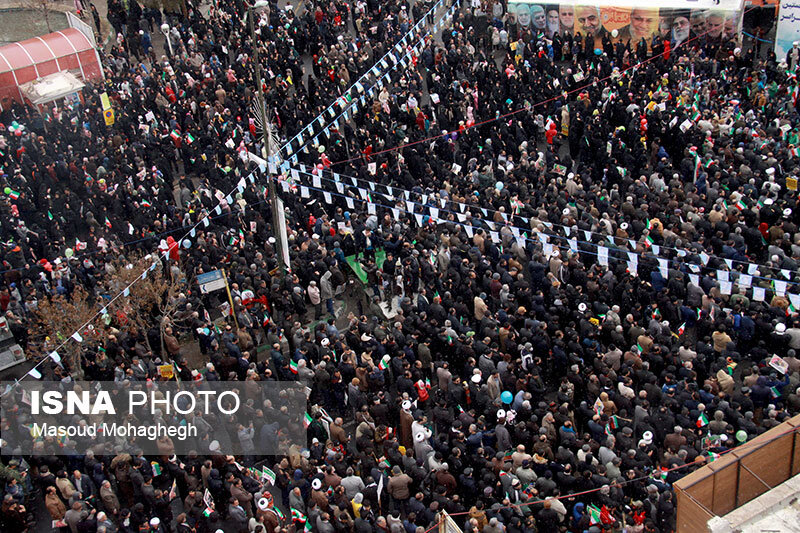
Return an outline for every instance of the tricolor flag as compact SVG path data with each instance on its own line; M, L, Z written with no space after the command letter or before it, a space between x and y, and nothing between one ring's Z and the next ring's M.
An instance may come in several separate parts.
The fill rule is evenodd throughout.
M54 217L53 217L52 213L48 210L47 215L48 219L52 221Z
M677 331L678 332L678 336L682 336L683 335L685 331L686 324L684 321L684 323L680 325Z
M290 360L289 366L292 373L297 374L298 372L298 366L296 361L292 360Z
M271 509L277 514L280 519L281 520L285 520L285 516L282 512L277 506L274 506L269 509Z
M789 154L793 157L800 157L800 150L797 148L792 148L789 150Z
M781 396L781 393L776 386L774 386L770 388L771 395L773 399L777 398Z
M177 141L181 136L180 134L177 130L173 129L170 134L170 135L172 139Z
M709 422L705 413L701 413L696 422L697 428L701 428L707 425L708 423Z
M594 505L590 505L587 509L589 514L590 520L590 525L593 525L601 523L601 510Z
M195 140L195 138L189 133L187 133L186 136L186 140L188 144L192 144Z
M10 190L8 194L11 200L16 200L19 198L20 194L19 192L12 190Z
M107 217L105 217L105 225L110 229L112 228L112 224L111 223Z
M381 360L380 360L378 365L379 369L383 370L387 370L390 360L390 356L389 354L385 354Z
M741 210L739 211L743 210L747 207L745 203L742 199L739 199L736 204L737 209Z
M310 425L312 421L312 419L311 415L306 412L304 415L303 423L305 428L307 429Z
M156 461L151 461L151 466L154 478L162 474L162 468L160 464Z
M301 524L305 524L306 520L306 515L305 515L293 507L289 507L292 512L292 522L300 522Z
M262 327L266 327L269 324L270 320L269 314L266 311L262 320Z
M694 166L694 179L696 180L702 167L701 158L697 155L695 155Z
M141 202L141 205L147 207L151 207L152 205L147 199L143 199Z

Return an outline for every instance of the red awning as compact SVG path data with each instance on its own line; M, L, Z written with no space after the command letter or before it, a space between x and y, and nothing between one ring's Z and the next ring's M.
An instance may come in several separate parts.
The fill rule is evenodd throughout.
M82 81L87 82L103 79L102 68L96 51L87 37L74 27L0 47L0 108L4 100L10 99L21 102L22 96L18 88L21 85L60 71L70 71Z

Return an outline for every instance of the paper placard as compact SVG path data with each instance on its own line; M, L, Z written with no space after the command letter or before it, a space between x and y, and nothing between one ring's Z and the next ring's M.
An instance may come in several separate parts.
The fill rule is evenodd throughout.
M788 371L789 365L784 359L777 355L773 355L769 362L770 366L785 375Z
M598 263L604 266L608 266L608 255L609 251L608 248L600 246L599 248L598 246Z
M752 283L752 276L747 274L740 274L738 279L738 283L739 287L746 288L747 288L751 287Z
M784 296L786 292L787 288L787 282L780 280L773 280L774 285L774 289L777 296Z
M721 294L726 295L731 295L732 291L732 282L728 281L720 281L720 290Z
M753 300L759 302L763 302L765 299L765 295L766 291L764 288L760 287L753 287Z
M693 126L693 122L691 120L687 119L679 126L680 131L684 133Z

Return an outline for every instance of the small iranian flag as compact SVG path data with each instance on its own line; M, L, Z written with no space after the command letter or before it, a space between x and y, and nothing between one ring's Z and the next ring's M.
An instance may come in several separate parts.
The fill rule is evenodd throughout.
M265 312L262 322L262 327L265 327L269 324L270 320L269 314Z
M777 398L781 396L781 393L776 386L774 386L770 388L771 395L773 399Z
M695 157L694 166L694 176L695 180L697 178L702 167L702 165L700 157L696 155Z
M601 523L601 510L594 505L590 505L587 509L589 513L590 519L590 525L593 525Z
M390 356L389 354L385 354L378 364L378 367L382 370L386 370L388 367L390 360Z
M431 383L429 378L426 378L425 381L425 385L427 389L430 389L431 387Z
M307 429L310 425L312 421L312 418L310 414L306 413L304 415L303 423L305 428Z
M312 527L310 523L307 520L304 526L304 531L306 532L310 532L312 531Z
M653 245L654 241L649 235L645 238L645 245L649 247Z
M619 427L619 423L618 418L615 414L609 418L608 425L611 429L616 429Z
M700 118L700 114L699 111L695 111L691 114L690 118L692 121L696 121Z
M112 228L112 224L111 223L107 217L105 217L105 225L110 229Z
M151 207L152 205L148 200L144 199L141 201L141 205L147 207Z
M9 196L12 200L16 200L19 198L20 194L19 192L12 190L10 190L8 194Z
M720 454L713 452L709 451L707 452L708 458L708 462L712 462L719 458L720 456Z
M742 199L741 199L737 201L736 206L740 211L745 209L747 207L745 203Z
M173 129L170 134L170 135L172 139L177 141L181 136L180 134L177 130Z
M707 425L708 423L709 422L705 413L701 413L696 422L697 428L701 428Z
M203 516L208 518L213 511L213 509L209 507L207 507L203 512Z
M48 219L52 221L54 217L53 217L52 213L48 210L47 215Z
M792 148L789 150L789 154L793 157L800 157L800 150L797 148Z
M677 331L678 331L678 335L681 336L683 335L685 331L686 324L684 321L684 323L680 325Z
M270 508L277 514L280 519L281 520L285 520L285 516L282 512L277 506L274 506Z
M188 144L192 144L195 140L195 138L189 133L187 133L186 136L186 140Z
M305 515L300 511L294 508L290 508L292 519L295 522L305 523L307 520Z
M298 372L298 366L296 361L292 360L291 360L289 364L290 369L292 373L297 374Z
M153 475L155 477L159 476L162 472L162 468L160 464L156 461L152 461L151 464Z

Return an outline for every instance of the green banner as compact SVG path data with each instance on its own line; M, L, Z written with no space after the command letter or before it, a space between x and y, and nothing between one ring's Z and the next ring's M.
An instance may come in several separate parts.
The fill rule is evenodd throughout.
M381 269L386 260L386 254L384 250L385 249L378 249L375 253L375 261L378 268Z
M352 255L345 258L347 262L363 284L367 284L367 275L362 266L358 261L355 255Z

